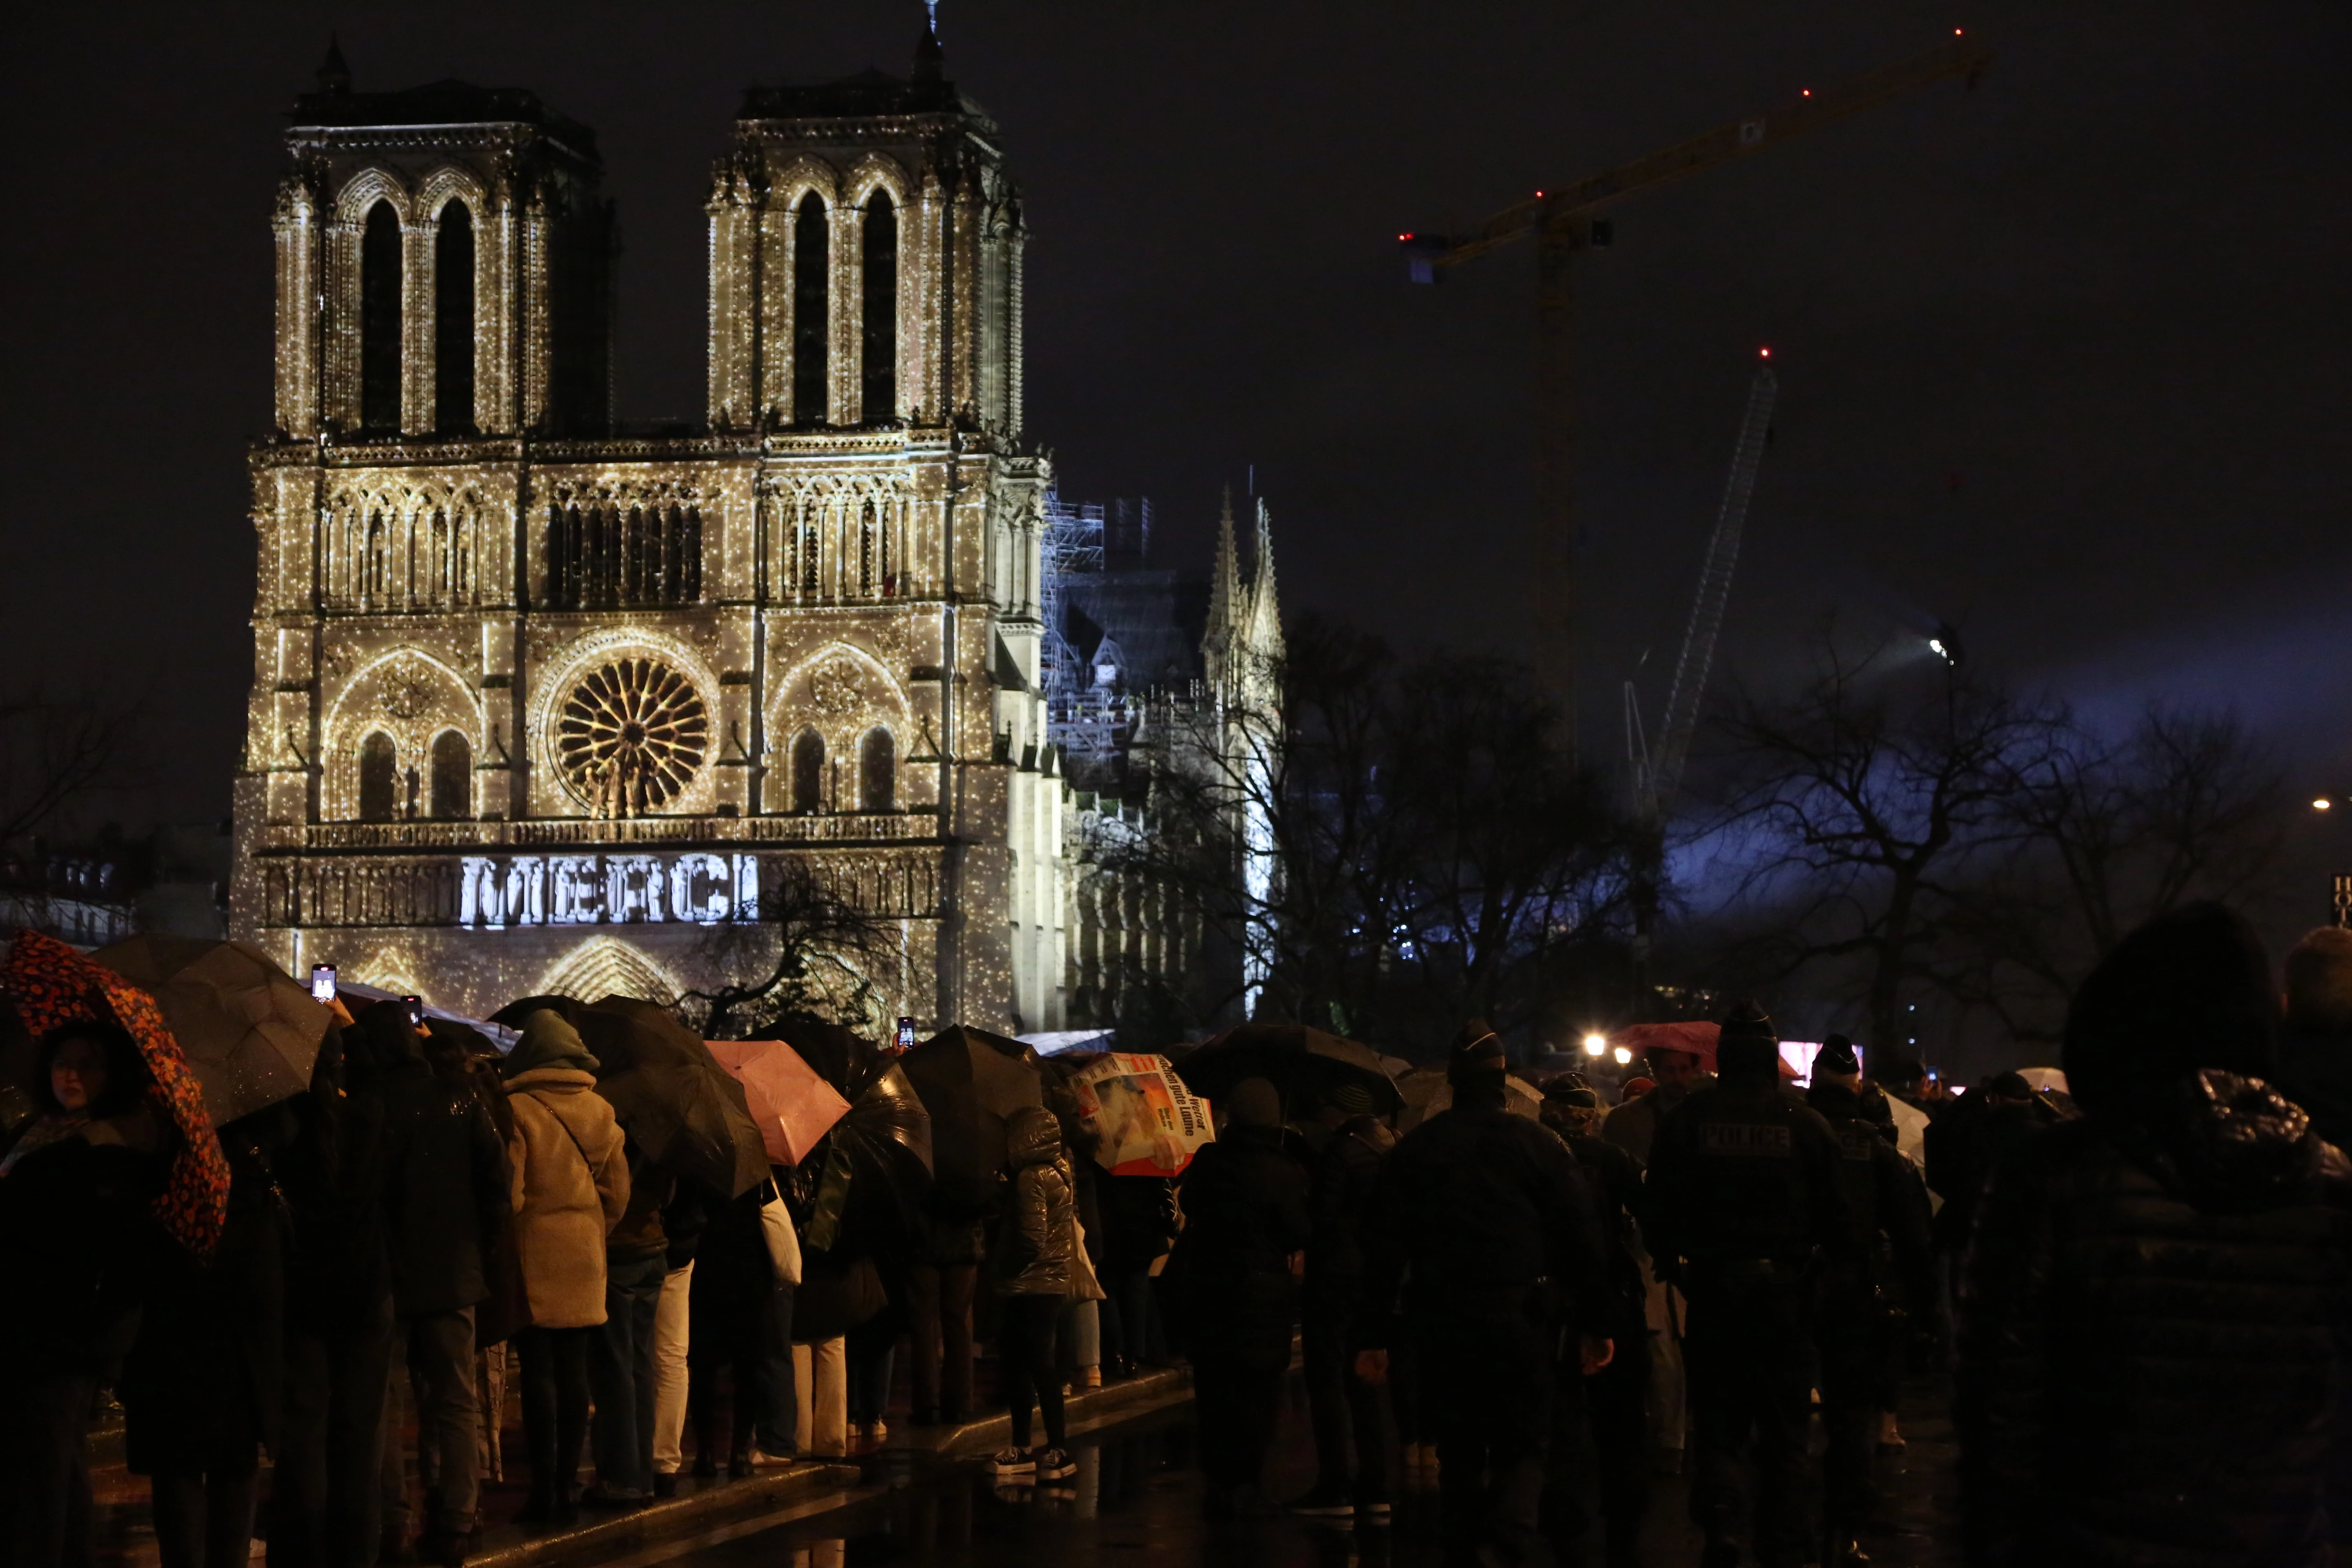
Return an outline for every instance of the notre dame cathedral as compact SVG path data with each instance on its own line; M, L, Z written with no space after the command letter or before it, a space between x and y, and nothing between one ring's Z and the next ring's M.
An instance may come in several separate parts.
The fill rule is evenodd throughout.
M749 91L710 189L708 424L634 431L615 426L610 369L616 230L593 132L524 92L457 83L360 93L336 53L296 105L276 213L276 434L251 453L259 549L248 740L237 787L233 929L300 974L310 963L475 1014L527 993L674 997L759 966L761 897L790 882L842 890L894 934L893 974L838 977L876 1026L894 1014L1031 1032L1109 1023L1122 985L1175 981L1200 946L1174 900L1087 861L1090 820L1132 821L1132 805L1076 789L1048 720L1049 664L1069 646L1047 617L1050 466L1023 441L1023 215L996 124L943 75L938 40L926 33L910 73ZM1264 522L1254 582L1236 579L1229 526L1189 700L1216 705L1280 651Z

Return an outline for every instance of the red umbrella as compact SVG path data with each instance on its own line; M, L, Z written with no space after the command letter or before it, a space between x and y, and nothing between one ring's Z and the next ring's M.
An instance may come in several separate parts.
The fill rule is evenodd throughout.
M822 1137L850 1110L848 1101L782 1040L704 1041L719 1065L742 1084L749 1109L772 1163L797 1166Z
M1720 1026L1710 1021L1688 1021L1673 1023L1633 1025L1617 1032L1612 1044L1629 1049L1638 1061L1651 1048L1675 1050L1699 1057L1701 1068L1709 1073L1717 1071L1717 1047Z

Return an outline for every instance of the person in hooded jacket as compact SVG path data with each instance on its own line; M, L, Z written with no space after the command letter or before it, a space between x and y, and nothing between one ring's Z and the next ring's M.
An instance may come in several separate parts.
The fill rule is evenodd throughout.
M91 1561L92 1498L87 1465L87 1434L100 1388L113 1382L138 1331L146 1289L173 1247L152 1215L166 1167L165 1119L155 1114L145 1098L152 1081L134 1038L116 1026L84 1022L63 1025L39 1040L31 1090L41 1115L23 1129L0 1162L0 1554L20 1568L82 1568Z
M1488 1561L1518 1562L1536 1551L1552 1410L1554 1372L1563 1333L1574 1340L1576 1370L1589 1376L1612 1360L1611 1289L1597 1212L1581 1169L1562 1142L1538 1122L1506 1110L1506 1060L1498 1037L1483 1020L1473 1019L1458 1033L1447 1068L1453 1105L1406 1132L1383 1164L1362 1234L1367 1245L1364 1291L1355 1328L1360 1375L1385 1382L1389 1329L1408 1268L1412 1283L1404 1301L1423 1389L1437 1433L1444 1558L1449 1568Z
M1883 1411L1892 1409L1905 1346L1907 1303L1925 1309L1935 1291L1925 1192L1916 1170L1896 1149L1893 1121L1873 1114L1871 1097L1850 1040L1832 1034L1814 1058L1805 1101L1826 1120L1841 1144L1849 1243L1827 1267L1822 1293L1820 1324L1822 1413L1829 1441L1824 1459L1824 1531L1830 1564L1858 1568L1868 1561L1857 1540L1876 1502L1870 1468Z
M993 1464L999 1476L1034 1475L1044 1480L1074 1475L1076 1467L1066 1452L1064 1402L1056 1356L1056 1325L1071 1284L1075 1219L1075 1184L1055 1115L1041 1106L1016 1110L1006 1121L1007 1161L1012 1181L1000 1230L996 1263L1001 1308L1000 1341L1001 1375L1011 1420L1011 1446L996 1454ZM1043 1449L1031 1447L1033 1402L1042 1412L1046 1440Z
M1382 1162L1396 1144L1396 1135L1376 1114L1371 1091L1362 1084L1346 1083L1328 1090L1324 1115L1330 1131L1318 1160L1308 1195L1310 1224L1301 1303L1302 1358L1318 1458L1318 1479L1312 1489L1288 1505L1291 1511L1310 1516L1350 1516L1360 1510L1375 1520L1388 1513L1387 1456L1390 1444L1382 1393L1353 1372L1355 1340L1350 1328L1362 1294L1363 1230Z
M2349 1375L2344 1326L2352 1317L2352 1169L2267 1080L2276 1068L2276 993L2252 927L2219 905L2200 902L2157 918L2125 938L2081 984L2066 1020L2063 1067L2082 1116L2011 1146L1992 1172L1963 1279L1956 1405L1964 1548L1977 1568L2120 1568L2161 1563L2168 1568L2321 1568L2330 1561L2326 1494L2336 1403Z
M1646 1399L1650 1376L1645 1287L1639 1225L1647 1209L1643 1164L1632 1152L1598 1136L1605 1114L1600 1095L1580 1074L1570 1070L1546 1080L1540 1120L1565 1142L1587 1177L1600 1216L1607 1264L1610 1339L1616 1349L1607 1366L1587 1377L1563 1359L1556 1373L1559 1391L1544 1511L1558 1563L1577 1563L1592 1521L1583 1495L1588 1482L1596 1492L1609 1568L1627 1568L1639 1563L1639 1537L1649 1490Z
M379 1545L383 1412L391 1361L394 1316L391 1269L383 1225L383 1107L373 1094L350 1092L343 1031L352 1021L339 1001L313 1067L310 1089L294 1103L299 1131L277 1165L293 1220L286 1312L284 1432L269 1485L268 1568L369 1568Z
M528 1522L564 1524L577 1520L577 1475L590 1415L589 1342L606 1316L606 1241L628 1205L631 1188L622 1134L611 1105L594 1091L598 1062L571 1025L558 1015L542 1009L530 1014L504 1070L507 1097L516 1124L510 1157L515 1234L531 1324L519 1334L526 1438L531 1463L530 1493L521 1517Z
M1219 1139L1198 1152L1177 1183L1185 1224L1170 1263L1187 1301L1181 1325L1192 1367L1204 1474L1203 1507L1213 1517L1234 1513L1255 1504L1290 1353L1297 1268L1312 1234L1306 1174L1284 1150L1281 1100L1272 1082L1255 1078L1240 1081L1228 1098L1229 1120Z
M386 1394L382 1560L396 1561L406 1550L406 1495L401 1463L399 1395L404 1383L417 1390L418 1471L428 1478L425 1551L440 1562L463 1556L476 1533L478 1489L476 1463L480 1411L476 1374L476 1309L490 1293L487 1263L510 1215L510 1167L493 1117L477 1094L436 1074L424 1054L425 1032L410 1021L404 1004L388 1000L361 1010L346 1037L352 1096L373 1098L381 1119L382 1225L391 1268L395 1322Z
M1765 1568L1793 1568L1816 1559L1809 1521L1811 1470L1807 1449L1812 1376L1813 1300L1824 1259L1842 1261L1853 1251L1843 1177L1843 1148L1823 1117L1782 1089L1776 1031L1760 1007L1743 1002L1720 1025L1717 1083L1690 1095L1659 1127L1648 1173L1648 1239L1655 1266L1679 1282L1689 1306L1685 1348L1697 1451L1691 1494L1691 1516L1706 1536L1702 1568L1732 1568L1751 1513L1742 1483L1743 1458L1753 1439L1758 1483L1752 1513L1755 1553Z

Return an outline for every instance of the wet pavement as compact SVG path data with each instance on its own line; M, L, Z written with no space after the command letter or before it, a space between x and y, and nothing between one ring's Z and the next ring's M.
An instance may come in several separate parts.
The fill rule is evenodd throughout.
M1190 1403L1071 1436L1080 1472L1060 1485L1001 1487L983 1463L895 1449L866 1459L859 1486L756 1520L603 1560L619 1568L1050 1568L1058 1564L1175 1568L1301 1564L1327 1568L1433 1568L1439 1560L1434 1470L1407 1473L1389 1527L1358 1527L1275 1514L1212 1523L1202 1519ZM1924 1381L1906 1393L1905 1452L1881 1461L1886 1527L1867 1541L1874 1563L1886 1568L1947 1568L1960 1562L1951 1522L1953 1447L1938 1389ZM1653 1568L1681 1568L1696 1563L1700 1540L1686 1522L1685 1480L1661 1477L1653 1491L1643 1558ZM1277 1499L1303 1493L1314 1478L1304 1395L1294 1379L1286 1399L1267 1492Z

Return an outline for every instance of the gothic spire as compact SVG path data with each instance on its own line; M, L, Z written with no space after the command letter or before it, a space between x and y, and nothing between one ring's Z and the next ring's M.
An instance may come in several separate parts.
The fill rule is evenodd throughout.
M928 19L925 31L917 47L913 70L913 81L923 84L936 84L943 79L943 51L937 29L937 0L927 0Z
M1250 639L1263 651L1268 651L1281 640L1270 511L1262 497L1256 502L1256 532L1253 576L1250 587Z
M1209 636L1213 638L1231 630L1240 613L1242 593L1234 520L1231 508L1231 492L1229 484L1224 489L1216 558L1213 570L1212 595L1208 613Z
M340 48L339 35L331 33L329 48L316 74L318 89L322 95L347 96L352 90L352 74Z

